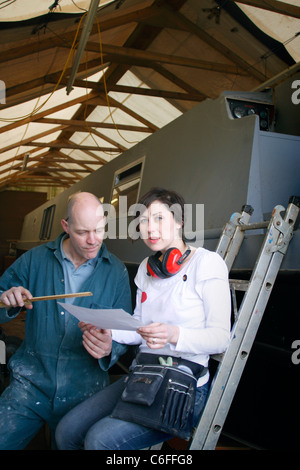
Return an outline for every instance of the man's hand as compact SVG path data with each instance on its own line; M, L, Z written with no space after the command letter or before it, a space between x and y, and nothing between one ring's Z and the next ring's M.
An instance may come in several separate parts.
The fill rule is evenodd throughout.
M83 345L90 355L97 359L107 356L111 353L112 347L112 343L111 330L103 329L99 329L92 325L83 322L79 322L79 326L83 333Z
M21 286L17 287L13 287L6 291L1 294L0 298L1 300L8 308L13 307L18 307L16 306L22 307L25 305L24 300L28 299L29 301L32 297L32 295L29 290L28 290ZM33 307L31 303L26 304L26 308L30 309L34 308Z

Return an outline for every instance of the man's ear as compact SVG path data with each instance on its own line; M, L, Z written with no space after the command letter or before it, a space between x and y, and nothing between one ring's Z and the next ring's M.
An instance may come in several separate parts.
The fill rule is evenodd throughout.
M68 222L64 219L62 219L61 222L62 227L64 231L64 232L69 233L68 224Z

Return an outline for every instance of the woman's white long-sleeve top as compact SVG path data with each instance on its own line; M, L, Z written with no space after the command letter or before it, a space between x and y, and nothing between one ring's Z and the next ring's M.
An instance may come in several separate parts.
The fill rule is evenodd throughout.
M179 338L176 345L168 344L162 349L150 349L138 333L130 331L112 330L113 339L121 343L132 344L139 344L140 352L145 352L179 357L207 366L210 355L223 352L228 347L230 336L230 325L231 305L228 272L225 262L217 253L201 248L197 248L190 260L185 264L177 274L169 278L163 279L153 278L147 274L147 258L143 260L138 270L135 280L137 287L136 307L133 315L145 325L153 322L170 323L179 326Z

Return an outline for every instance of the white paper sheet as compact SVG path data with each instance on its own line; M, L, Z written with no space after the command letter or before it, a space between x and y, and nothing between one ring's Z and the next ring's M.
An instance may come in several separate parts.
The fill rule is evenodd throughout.
M58 302L61 308L65 310L74 316L80 321L91 324L99 328L108 329L135 330L141 326L143 326L142 322L140 322L122 309L91 309L83 307L76 306L72 304Z

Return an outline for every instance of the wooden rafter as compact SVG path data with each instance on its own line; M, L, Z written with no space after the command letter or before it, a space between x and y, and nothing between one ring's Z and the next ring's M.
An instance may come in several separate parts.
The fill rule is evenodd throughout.
M240 0L233 2L238 4L240 3L244 4L265 10L274 12L299 19L300 17L300 6L298 6L283 2L276 0L267 0L269 1L261 0ZM229 0L232 1L234 0Z
M65 119L51 118L41 118L36 120L36 122L48 124L57 124L68 125L76 129L87 130L91 128L114 129L137 132L150 133L155 132L147 127L120 124L114 124L110 123L93 121L85 120L75 120L71 119L69 120Z
M121 62L132 65L149 66L153 67L153 64L158 63L168 64L180 66L196 68L213 71L221 73L238 74L245 75L245 71L239 67L228 64L223 64L210 61L172 55L167 54L155 53L148 51L143 51L132 48L126 47L111 46L103 43L102 48L104 55L104 60L108 62ZM88 42L86 46L86 50L95 52L99 52L99 44Z
M202 101L202 96L199 92L189 93L184 93L176 92L165 90L158 90L138 87L119 85L111 85L109 91L129 94L136 95L148 96L157 97L168 99L190 101ZM100 83L97 83L85 80L75 79L73 84L77 87L85 88L89 88L103 92L105 91L104 85ZM60 82L65 83L68 81L64 79Z
M70 32L66 33L53 34L49 37L45 39L38 38L38 41L33 37L29 46L24 46L12 48L6 51L1 53L0 62L6 63L9 61L21 58L28 54L41 53L41 52L54 47L71 47L73 42L77 26L75 26ZM110 15L104 19L101 15L98 19L101 31L102 32L131 23L137 23L151 17L158 15L161 11L154 6L147 6L144 8L139 8L135 11L129 12L121 12L118 14ZM95 22L91 31L91 35L98 34L98 24ZM79 37L82 30L82 26L79 31Z
M179 27L194 34L200 39L213 48L229 59L239 67L245 70L249 74L261 81L265 81L266 78L264 74L263 74L252 65L247 62L211 35L209 34L200 27L196 25L183 15L170 9L169 14L175 24Z
M105 147L94 145L82 145L69 141L63 140L56 140L58 141L53 141L48 143L42 142L28 142L26 143L22 142L22 145L29 146L35 146L41 148L46 148L46 147L62 149L63 148L67 149L90 150L94 151L113 152L119 153L120 151L121 150L115 148L109 147Z
M72 106L91 100L95 97L98 97L97 93L92 92L88 95L84 95L69 101L70 102L60 104L53 107L40 112L39 113L31 114L28 116L21 119L15 121L0 128L0 134L11 130L42 118L49 115L53 114Z
M61 125L50 129L49 129L36 135L29 137L21 141L16 142L0 149L0 153L5 153L5 152L21 146L36 145L36 142L33 142L36 140L52 134L53 133L60 131L66 127L67 126ZM45 143L45 145L40 145L45 147L49 147L49 143Z
M126 103L127 95L161 98L167 100L181 110L211 97L203 80L198 83L197 76L212 76L214 81L226 77L230 80L249 80L253 87L271 77L268 69L264 70L254 59L250 65L251 55L236 52L217 38L211 29L206 30L201 27L201 21L195 23L180 9L188 0L147 0L127 10L127 4L117 9L109 8L103 13L101 9L94 24L86 48L87 56L81 61L73 86L88 90L82 96L31 114L23 118L0 127L0 134L34 122L54 127L33 135L0 148L0 154L4 157L0 164L0 189L7 185L55 185L67 187L80 179L96 167L107 164L107 159L99 152L107 152L114 157L127 150L127 145L105 130L115 130L134 133L151 134L160 128L142 114L132 110ZM75 50L78 45L73 43L78 22L69 19L62 32L58 22L46 24L44 35L29 35L23 40L20 34L20 43L1 52L0 65L17 68L18 61L24 64L24 57L33 62L45 52L52 62L47 65L46 73L42 68L31 75L25 70L24 79L14 79L6 90L7 102L2 109L39 97L41 101L43 96L66 86L72 67L69 61L62 76L63 61L67 59L72 43ZM188 35L189 40L194 37L199 45L205 48L206 54L202 58L200 46L199 54L183 56L164 49L158 50L156 41L165 30L181 37ZM266 2L262 0L240 0L237 4L242 3L296 18L300 18L300 7L273 0ZM121 111L135 120L137 125L95 121L91 115L98 106L107 108L106 117L112 120L118 115L114 110ZM137 87L125 83L124 76L129 69L138 77L144 76L146 86ZM57 112L70 109L75 105L79 106L70 119L53 116ZM27 152L21 152L6 158L6 152L22 147L29 147ZM105 70L105 74L97 83L90 77L101 70ZM59 137L47 142L40 141L59 130ZM73 136L77 132L83 133L82 143L75 143ZM63 150L79 150L83 153L75 158ZM89 133L95 143L87 145L84 142ZM24 172L24 156L29 153L27 166ZM113 36L121 29L120 39ZM118 98L112 98L111 93L119 93ZM213 59L207 60L211 50ZM189 73L193 74L193 79L189 81ZM105 143L98 145L99 139ZM160 86L153 86L157 81ZM60 58L55 64L56 57Z

